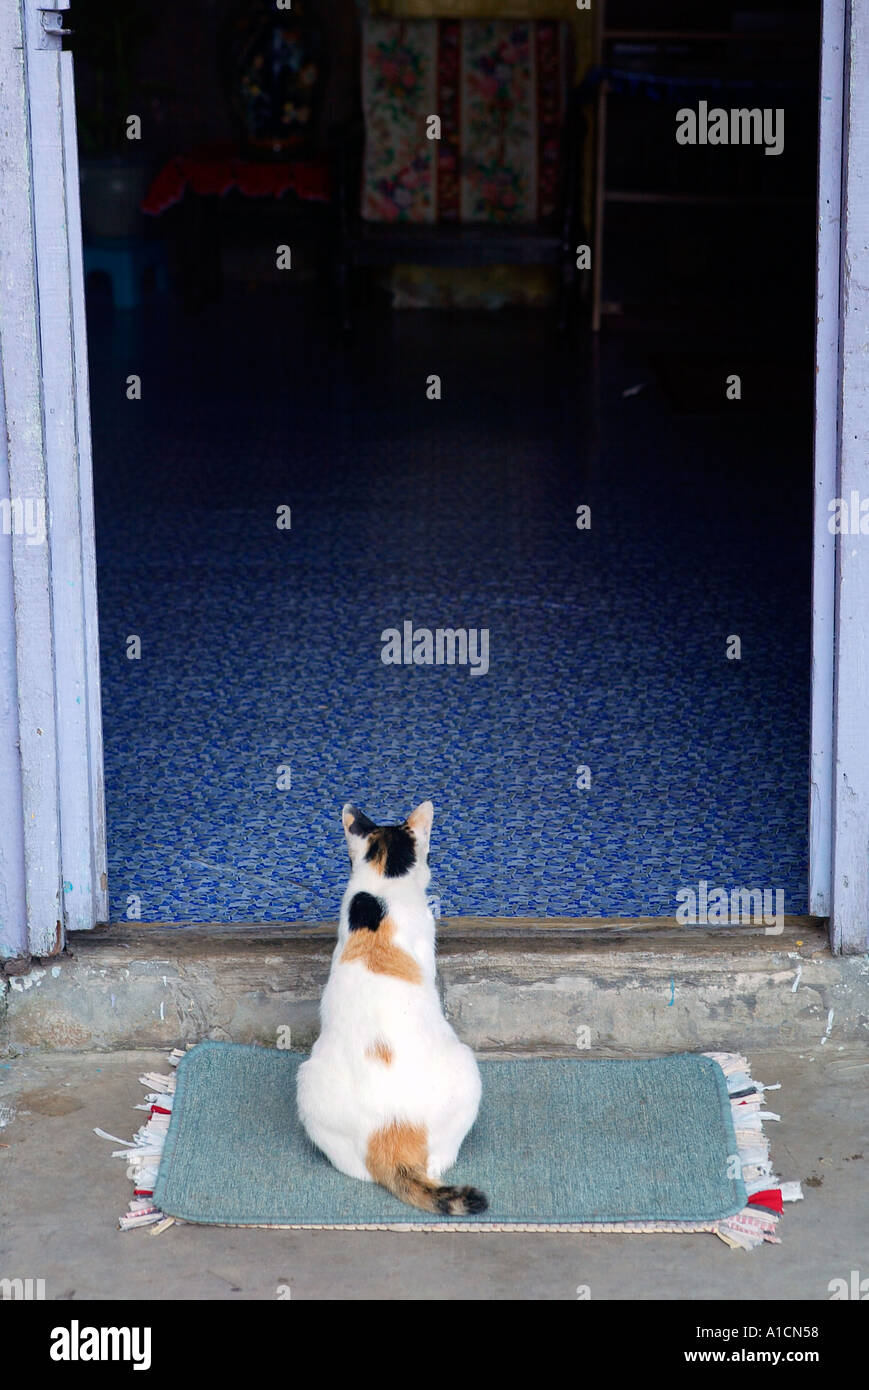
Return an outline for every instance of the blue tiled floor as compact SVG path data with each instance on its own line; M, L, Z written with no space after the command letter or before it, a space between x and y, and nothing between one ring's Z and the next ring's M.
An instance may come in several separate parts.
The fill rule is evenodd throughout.
M598 413L590 363L550 353L536 318L442 319L412 313L381 322L343 361L325 339L314 306L303 298L257 294L188 320L151 308L121 329L102 305L90 315L111 914L121 918L135 893L146 921L316 920L335 916L346 872L340 806L350 798L379 820L399 819L426 796L436 804L432 867L445 914L671 915L679 888L699 883L784 888L787 911L806 912L810 448L808 430L781 416L674 417L638 353L613 344L603 349ZM489 628L492 667L476 679L464 668L383 666L380 633L408 619L418 626ZM124 399L128 373L142 374L142 401ZM443 400L426 400L425 377L442 374ZM592 505L591 532L575 529L576 505ZM742 661L725 660L726 637L741 636ZM292 506L292 530L276 530L277 505ZM142 637L141 661L126 659L127 635ZM591 789L575 789L577 765L591 767ZM292 766L290 790L276 788L279 764ZM641 379L650 384L636 397L620 393Z

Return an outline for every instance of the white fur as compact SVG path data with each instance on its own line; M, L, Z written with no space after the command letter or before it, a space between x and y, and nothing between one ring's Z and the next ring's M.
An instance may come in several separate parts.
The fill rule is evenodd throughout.
M477 1116L481 1093L480 1074L472 1051L460 1042L443 1014L435 982L435 921L425 899L430 876L426 858L433 810L427 801L412 816L418 859L410 872L400 878L386 878L364 860L365 839L346 832L353 869L341 905L338 938L320 1008L321 1032L310 1057L298 1070L297 1111L309 1136L339 1170L357 1179L371 1181L365 1158L371 1134L394 1120L425 1126L429 1137L427 1177L438 1180L454 1162L462 1142ZM341 962L341 956L349 935L348 913L350 900L360 891L383 899L395 928L393 941L419 964L423 983L414 984L370 971L362 961ZM389 1065L365 1055L379 1041L390 1048L394 1058Z

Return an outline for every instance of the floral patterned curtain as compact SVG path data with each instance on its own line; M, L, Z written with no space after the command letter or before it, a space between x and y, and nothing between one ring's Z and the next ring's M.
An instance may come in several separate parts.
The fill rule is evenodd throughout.
M401 18L466 18L531 19L560 18L569 22L573 31L576 80L580 82L595 62L596 20L593 10L577 10L575 0L368 0L361 3L371 16ZM582 177L583 191L583 220L588 226L591 218L593 159L593 112L590 108L584 152Z

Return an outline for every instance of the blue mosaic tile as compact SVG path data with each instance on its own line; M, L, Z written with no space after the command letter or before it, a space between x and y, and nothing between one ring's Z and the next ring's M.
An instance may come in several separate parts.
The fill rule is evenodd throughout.
M427 795L436 803L431 867L449 914L664 915L675 911L677 889L698 883L783 887L787 912L806 912L810 490L775 514L782 478L811 443L762 424L674 417L653 388L626 402L619 393L637 374L616 343L604 349L602 411L597 426L573 369L522 349L524 328L488 327L493 355L460 355L455 327L423 314L342 365L289 298L279 314L252 299L215 309L213 321L144 319L124 343L109 319L90 323L111 915L121 918L135 893L147 921L319 920L335 916L346 872L340 806L349 798L380 820L398 819ZM383 666L379 633L408 619L425 626L489 628L491 670ZM427 403L419 384L433 358L447 383L442 403ZM126 402L122 382L131 370L143 374L143 401ZM576 532L575 507L592 504L592 531ZM725 661L725 636L740 633L742 661ZM292 531L276 531L275 506L292 505ZM142 660L126 660L128 634L142 637ZM292 765L291 789L274 786L280 763ZM578 765L591 766L591 788L575 789Z

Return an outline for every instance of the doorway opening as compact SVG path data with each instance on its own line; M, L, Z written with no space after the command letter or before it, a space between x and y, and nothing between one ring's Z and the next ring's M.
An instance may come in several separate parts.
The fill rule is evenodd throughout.
M671 918L707 891L767 890L785 914L807 914L812 513L812 433L818 5L779 13L727 2L689 31L677 3L662 3L654 34L628 4L611 3L586 52L574 35L571 78L580 82L575 198L579 246L592 248L563 313L561 267L416 264L367 264L346 254L336 166L359 126L373 69L367 17L355 4L321 0L300 38L318 93L303 151L255 146L274 112L253 79L281 24L274 16L242 29L235 9L152 4L113 112L141 116L141 137L102 149L81 120L111 918L169 922L316 922L334 919L344 877L341 805L351 800L379 822L400 820L424 797L435 801L432 863L438 911L449 918ZM678 109L699 109L705 89L784 116L784 146L676 143ZM95 0L73 0L79 110L93 108L108 60L81 17L107 9ZM99 186L101 163L133 185L130 226L99 224L120 199ZM410 27L380 6L378 45ZM532 5L502 66L520 66ZM275 183L294 162L309 171L275 196ZM594 274L600 264L601 329L593 332ZM341 298L348 277L353 333L347 338ZM112 250L134 267L125 283Z

